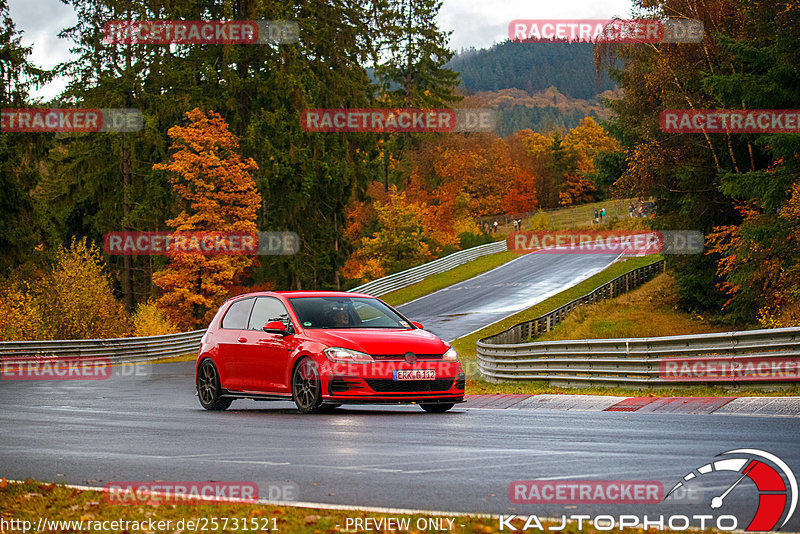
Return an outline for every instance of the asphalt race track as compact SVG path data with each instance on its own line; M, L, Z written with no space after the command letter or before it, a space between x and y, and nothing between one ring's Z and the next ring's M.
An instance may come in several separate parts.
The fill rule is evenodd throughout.
M339 408L334 414L302 416L288 402L264 403L237 400L227 412L205 412L194 395L192 362L144 365L115 372L144 376L113 376L105 381L0 381L0 429L0 475L12 479L28 478L101 487L110 481L246 481L259 483L262 498L267 498L269 488L290 481L297 493L292 498L305 502L485 513L559 516L563 513L710 514L709 498L720 495L736 478L711 478L702 486L704 502L649 505L532 505L510 503L507 489L514 480L657 480L668 490L689 471L713 460L717 454L736 448L759 448L780 456L796 473L800 473L800 418L542 410L514 410L455 409L445 414L426 414L416 406ZM741 530L753 515L757 501L753 484L742 484L727 496L723 510L739 516ZM800 531L797 514L784 531Z
M422 323L425 329L447 341L451 341L534 305L558 293L603 270L617 258L617 254L552 254L530 253L476 277L453 285L398 307L398 311L410 319Z

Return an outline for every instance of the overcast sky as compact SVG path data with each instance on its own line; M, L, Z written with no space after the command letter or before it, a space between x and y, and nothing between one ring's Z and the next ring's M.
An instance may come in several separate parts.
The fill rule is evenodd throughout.
M514 19L605 19L631 16L632 0L495 0L490 1L472 0L444 0L439 17L440 28L453 31L449 45L456 51L469 47L484 48L507 39L508 23ZM18 30L23 32L22 41L25 46L33 45L32 59L38 66L49 68L69 58L70 42L56 37L60 30L76 23L74 11L59 0L10 0L10 12ZM34 92L34 96L47 99L56 96L64 87L64 79L57 79L46 87Z

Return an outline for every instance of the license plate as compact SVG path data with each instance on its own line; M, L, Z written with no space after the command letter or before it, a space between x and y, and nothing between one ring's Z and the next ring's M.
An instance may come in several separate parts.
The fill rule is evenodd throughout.
M417 369L413 370L393 370L393 378L395 381L412 380L435 380L435 370L431 369Z

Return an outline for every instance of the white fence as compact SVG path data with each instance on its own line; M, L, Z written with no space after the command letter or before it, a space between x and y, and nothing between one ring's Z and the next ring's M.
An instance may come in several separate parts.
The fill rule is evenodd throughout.
M374 296L379 296L414 284L433 274L442 273L482 256L507 251L507 241L501 241L482 245L457 252L425 264L374 280L348 291L362 293Z

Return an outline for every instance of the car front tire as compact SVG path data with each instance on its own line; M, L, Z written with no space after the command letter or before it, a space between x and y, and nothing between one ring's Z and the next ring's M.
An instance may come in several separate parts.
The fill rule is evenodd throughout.
M292 397L300 412L306 414L320 412L322 407L322 396L320 374L317 366L315 362L309 358L303 358L295 368L292 375Z
M232 402L232 399L220 397L222 390L218 372L214 364L210 359L206 359L201 364L198 370L196 385L199 399L201 404L206 410L213 411L221 411L227 409Z

